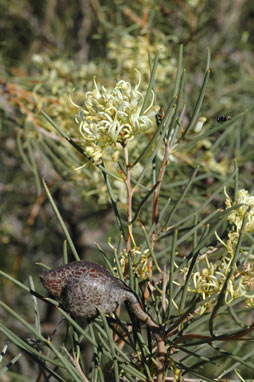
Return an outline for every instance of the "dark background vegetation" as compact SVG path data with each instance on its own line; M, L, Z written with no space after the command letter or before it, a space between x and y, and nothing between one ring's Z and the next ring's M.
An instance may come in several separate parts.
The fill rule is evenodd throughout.
M254 71L253 49L254 23L254 2L245 0L205 1L115 1L83 0L70 2L66 0L47 0L43 2L24 0L1 0L0 5L0 154L1 161L0 184L1 209L0 214L0 268L25 284L29 274L37 275L38 267L34 264L39 261L52 265L61 263L63 235L45 195L35 181L43 175L51 187L51 191L64 219L81 258L98 260L94 242L98 242L103 248L107 248L107 236L114 236L115 225L110 205L106 198L101 204L96 195L86 196L86 183L61 168L61 164L50 163L46 154L32 142L30 147L33 154L29 157L29 145L25 146L26 156L36 163L36 172L28 168L17 143L17 137L23 140L26 133L33 138L34 124L31 113L40 126L40 118L35 104L26 99L39 83L44 104L52 97L54 80L45 80L45 70L52 70L53 64L59 60L56 79L63 78L63 83L54 95L55 99L63 95L65 85L67 95L69 87L79 87L79 68L94 63L94 70L86 76L90 80L94 74L106 82L125 75L124 69L119 71L119 63L108 57L108 44L113 41L117 43L126 34L136 37L146 35L151 44L162 34L168 57L177 58L179 45L184 44L184 66L187 70L185 97L188 107L185 118L189 118L199 90L196 86L205 70L206 47L209 46L211 53L211 74L202 111L212 127L220 114L236 115L253 105L254 97L253 83ZM240 186L253 192L253 144L254 138L252 125L253 113L248 113L241 129L236 134L230 133L221 143L218 161L227 158L226 171L220 173L203 162L204 170L212 174L198 184L193 192L190 208L195 204L195 193L201 194L204 199L211 194L213 185L226 178L235 156L238 160ZM10 283L0 284L0 293L10 306L27 306L27 297ZM171 183L180 182L190 175L193 166L199 162L199 156L193 156L189 151L187 161L183 161L180 167L168 174ZM165 78L165 85L159 82L158 101L163 105L173 87L174 74ZM35 54L47 57L49 64L36 65ZM68 115L70 130L74 125L74 114ZM219 134L210 138L213 144L219 139ZM180 186L172 197L176 199L181 191ZM28 365L23 364L21 372L27 373ZM162 68L167 74L167 61ZM223 199L217 198L218 207ZM204 157L200 148L200 158ZM5 314L0 309L0 317ZM61 112L58 117L61 123Z

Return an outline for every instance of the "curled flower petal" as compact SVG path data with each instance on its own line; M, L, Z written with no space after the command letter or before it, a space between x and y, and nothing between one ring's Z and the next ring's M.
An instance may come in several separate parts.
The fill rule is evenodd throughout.
M133 90L131 84L123 80L118 81L112 90L108 90L103 87L100 90L94 77L94 84L95 90L86 92L84 106L80 107L72 102L75 106L79 108L79 112L75 120L79 125L80 133L85 141L89 142L104 149L117 143L124 144L129 140L133 140L134 136L151 128L154 124L154 117L158 108L154 104L154 95L152 92L152 99L146 111L140 114L142 107L144 98L141 92L138 91L141 81L141 75L139 74L138 82Z

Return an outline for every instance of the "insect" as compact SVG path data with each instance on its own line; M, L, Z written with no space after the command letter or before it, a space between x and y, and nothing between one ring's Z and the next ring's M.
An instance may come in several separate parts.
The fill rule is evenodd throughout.
M150 328L159 329L159 327L147 313L142 308L135 293L130 289L128 285L108 272L102 265L96 264L86 261L76 261L49 271L44 271L40 277L45 288L61 303L65 310L78 317L92 318L96 316L99 309L106 314L113 312L123 301L128 301L133 312L140 321L145 322Z
M156 114L156 121L158 127L161 123L163 119L165 114L164 109L161 105L159 112Z
M222 123L222 124L227 121L232 119L230 115L222 115L218 116L216 120L217 120L218 123Z

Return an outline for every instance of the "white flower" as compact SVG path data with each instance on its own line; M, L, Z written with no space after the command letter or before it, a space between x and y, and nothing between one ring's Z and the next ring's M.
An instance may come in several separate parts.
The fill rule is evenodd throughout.
M207 118L203 116L204 117L200 117L195 127L194 126L194 130L197 134L198 133L202 130L204 124L207 120Z
M239 232L241 228L243 219L246 213L246 219L245 232L250 232L254 231L254 196L249 196L248 190L243 189L239 190L237 194L237 198L233 204L232 204L231 200L227 194L226 203L226 207L229 208L237 204L244 204L235 210L228 216L228 220L233 223L234 223L237 229L237 232ZM247 212L248 208L250 210Z
M83 107L75 106L79 107L79 114L76 120L79 125L80 133L90 148L95 147L103 149L116 144L116 143L125 144L136 135L149 129L154 125L153 119L159 108L153 105L154 101L154 95L152 92L152 99L148 108L141 114L141 110L144 99L143 95L138 91L141 79L139 74L139 81L133 90L130 83L120 80L112 90L108 90L102 87L100 91L94 78L95 90L85 93L85 102ZM91 156L91 148L89 153Z
M132 262L132 268L133 270L136 274L137 275L143 279L146 279L149 273L149 269L150 253L148 249L147 249L142 252L137 248L133 248L132 250L131 248ZM122 272L124 272L126 265L128 261L128 255L129 255L126 251L122 251L124 252L121 252L120 257L119 259Z

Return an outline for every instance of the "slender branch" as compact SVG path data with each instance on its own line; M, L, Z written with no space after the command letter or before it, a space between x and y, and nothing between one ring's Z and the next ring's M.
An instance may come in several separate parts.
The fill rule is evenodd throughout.
M165 172L165 169L167 164L170 151L169 147L169 143L168 140L164 140L165 148L164 156L159 173L157 180L158 187L155 190L153 198L153 203L152 220L152 224L155 223L157 218L158 212L159 194L162 182L163 177ZM154 248L155 242L155 229L151 234L151 247ZM150 260L148 264L148 271L151 277L152 275L152 260ZM147 299L149 293L147 288L144 294L144 298Z
M164 140L165 148L164 157L160 169L157 179L158 187L155 189L153 201L153 208L152 223L156 222L157 217L158 213L159 195L161 184L165 171L168 160L170 150L169 148L169 144L168 140ZM157 363L158 361L158 371L157 382L163 382L164 378L164 372L165 356L166 352L165 347L165 341L160 335L156 335L158 354ZM153 231L151 235L151 247L154 248L155 240L155 231ZM152 259L149 263L150 274L152 275Z
M126 173L125 181L127 193L127 212L128 232L126 246L126 252L129 252L131 248L132 234L132 194L133 194L131 186L131 168L129 162L128 153L128 149L126 144L123 144L124 158L125 159Z
M160 190L165 170L167 164L170 151L169 147L169 143L166 139L164 143L165 145L165 149L164 156L159 173L158 177L157 178L158 187L155 189L153 201L153 208L152 223L156 222L157 217L158 213L159 195ZM155 233L155 231L153 231L151 235L151 241L152 247L154 247Z
M65 347L63 347L64 352L65 352L68 357L72 362L75 367L80 374L80 377L81 375L83 381L85 382L89 382L87 378L82 370L80 365L77 359L77 357L75 353L74 352L74 357L72 357L70 353L69 353Z
M160 334L156 334L157 345L158 353L157 362L158 364L157 369L158 373L157 378L157 382L163 382L164 380L164 373L165 355L166 352L165 347L165 341L161 335Z

